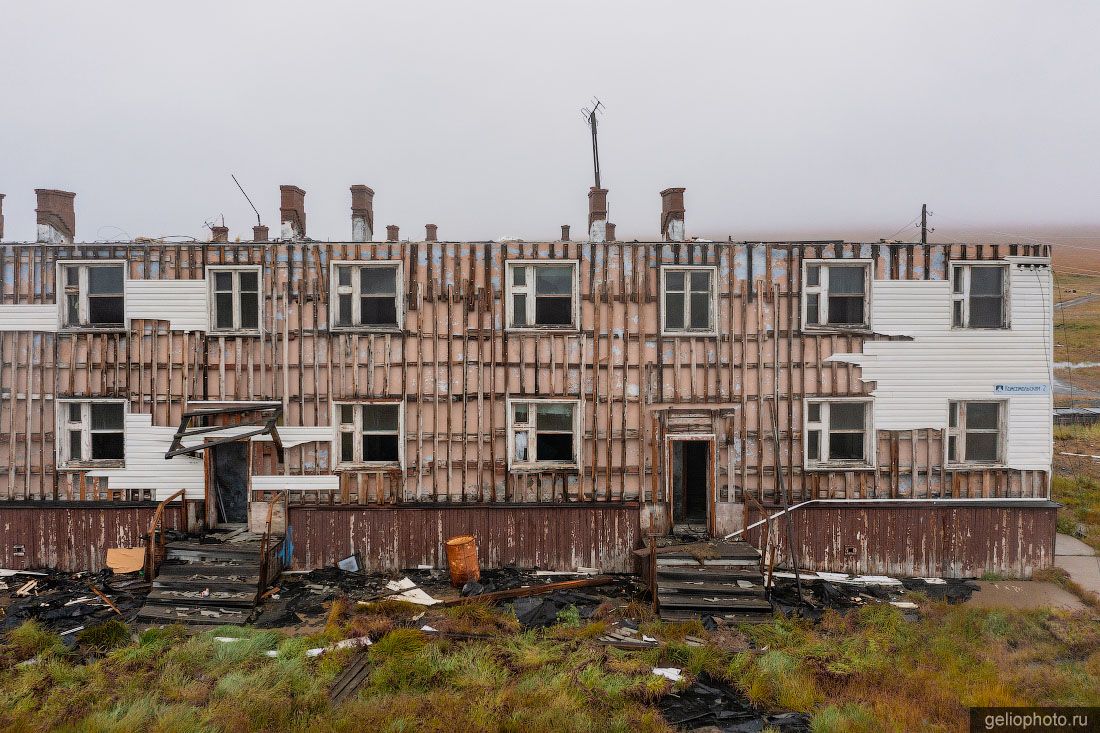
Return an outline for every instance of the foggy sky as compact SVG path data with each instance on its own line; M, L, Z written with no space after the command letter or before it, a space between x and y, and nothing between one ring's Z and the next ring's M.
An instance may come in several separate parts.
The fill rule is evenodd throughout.
M928 202L940 228L1100 224L1100 93L1099 4L1088 2L601 2L303 2L190 0L184 3L59 1L0 4L0 193L5 193L6 241L34 240L34 187L75 190L79 241L179 234L209 239L204 223L224 215L232 238L250 239L255 217L229 176L236 172L274 233L278 231L278 184L305 188L309 235L317 240L350 238L349 185L363 183L375 188L376 239L384 239L386 224L400 224L403 237L423 238L423 224L437 223L441 239L556 238L563 222L583 233L591 174L590 138L578 111L595 94L608 106L600 128L603 180L620 239L656 237L662 187L686 186L688 234L735 239L794 231L828 237L856 229L889 238Z

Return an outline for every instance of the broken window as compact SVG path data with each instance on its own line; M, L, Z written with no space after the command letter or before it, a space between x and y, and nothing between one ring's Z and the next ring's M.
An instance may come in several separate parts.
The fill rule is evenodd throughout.
M817 261L806 261L804 267L802 314L804 326L808 328L820 327L861 328L869 327L869 266L865 263L853 263L835 264Z
M210 289L211 313L211 332L242 332L259 333L259 294L260 270L257 266L247 268L209 268L207 272Z
M577 463L576 402L546 401L529 402L512 402L511 407L510 431L511 435L511 458L513 464L532 465L544 464L553 465L573 465Z
M817 400L807 401L805 407L805 433L804 448L807 467L836 465L841 466L871 466L873 459L873 441L874 433L871 423L871 400Z
M345 403L336 405L339 441L339 462L345 464L385 464L400 465L403 421L401 403Z
M955 328L980 329L1002 329L1008 327L1006 288L1007 266L999 264L957 264L952 266L952 282L953 308L952 323Z
M339 328L391 329L401 326L402 308L401 300L402 286L399 263L359 263L351 264L339 263L334 266L334 295L332 299L332 323Z
M663 305L663 329L665 333L713 333L715 329L715 270L711 267L662 268Z
M59 263L58 277L63 295L60 299L62 324L64 328L125 328L125 265L120 263L103 264Z
M99 465L121 465L125 453L124 430L125 403L120 400L107 401L59 401L57 440L59 455L60 467Z
M1001 463L1003 450L1003 423L1004 401L950 401L949 406L947 445L947 462L953 464L975 463L988 464Z
M576 263L508 263L508 322L510 328L530 328L537 327L560 328L576 328L575 282L576 278Z

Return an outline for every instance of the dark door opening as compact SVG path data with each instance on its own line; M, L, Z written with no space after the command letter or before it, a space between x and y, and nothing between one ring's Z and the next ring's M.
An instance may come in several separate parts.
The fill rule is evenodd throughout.
M248 450L251 444L243 441L221 444L209 449L212 453L211 461L214 484L214 494L217 506L217 515L220 523L245 523L248 519Z
M708 505L710 465L710 442L705 440L677 440L672 442L673 525L701 525L704 531L708 524Z

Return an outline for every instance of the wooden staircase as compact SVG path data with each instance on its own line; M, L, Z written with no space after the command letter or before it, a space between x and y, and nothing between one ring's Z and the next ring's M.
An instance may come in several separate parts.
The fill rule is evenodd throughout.
M215 535L220 541L211 543L189 541L167 542L165 560L159 567L145 604L137 616L138 622L159 624L178 623L189 625L239 625L250 621L260 596L282 569L278 558L282 541L281 537L269 537L266 550L262 538L239 528L221 536Z
M650 567L651 587L656 587L656 606L661 619L672 620L713 616L731 623L753 623L771 621L773 608L764 591L760 552L744 541L710 542L657 548L656 564Z

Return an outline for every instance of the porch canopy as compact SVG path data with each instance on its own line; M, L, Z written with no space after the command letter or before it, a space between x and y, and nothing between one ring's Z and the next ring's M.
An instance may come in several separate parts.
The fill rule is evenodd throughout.
M184 412L178 429L164 458L170 459L178 455L195 455L205 449L232 442L247 441L257 436L268 435L275 446L280 464L284 461L284 448L277 429L277 423L283 413L283 405L277 402L247 403L190 410ZM201 435L208 436L202 441L185 445L184 441ZM192 421L199 423L192 428Z

